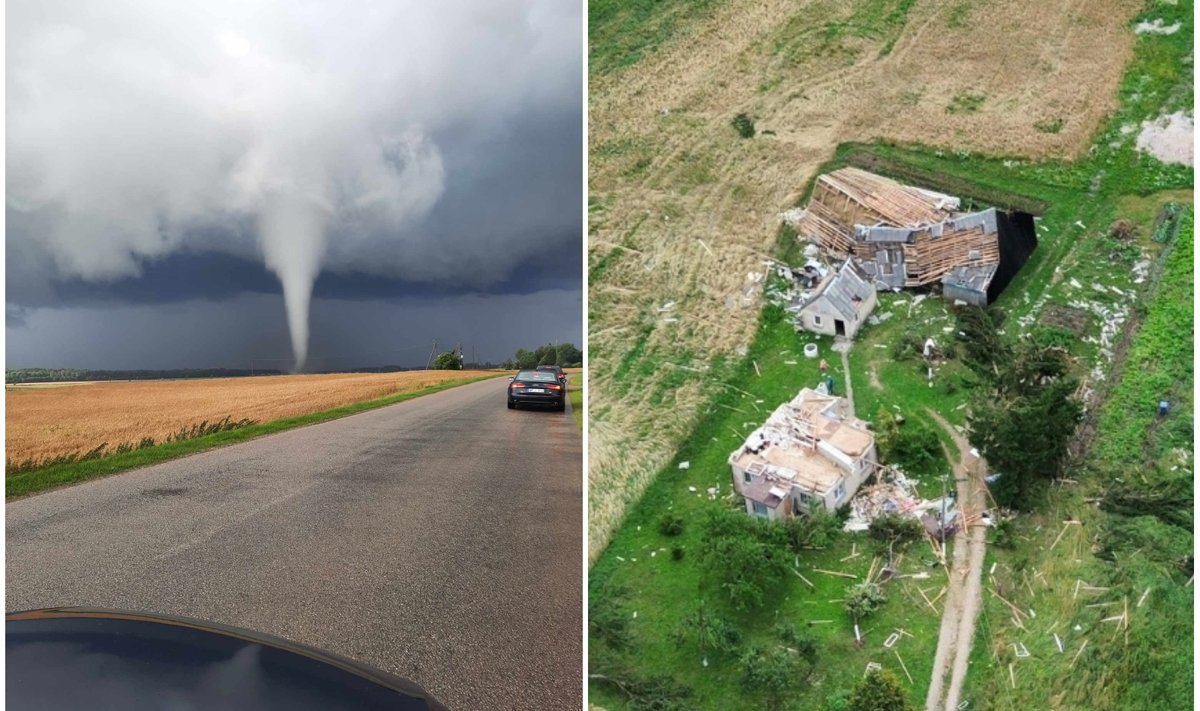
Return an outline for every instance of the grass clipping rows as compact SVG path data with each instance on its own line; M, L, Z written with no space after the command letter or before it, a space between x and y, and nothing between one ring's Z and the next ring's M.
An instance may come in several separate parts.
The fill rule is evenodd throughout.
M59 387L8 387L6 394L6 458L9 463L49 461L62 456L88 452L105 443L111 452L123 443L137 444L148 437L160 443L170 436L203 422L252 420L261 423L328 410L361 402L419 390L444 383L490 375L490 371L413 371L400 373L304 375L165 381L98 382Z
M800 190L841 142L881 138L1004 155L1076 157L1116 102L1116 90L1135 38L1126 25L1142 5L1134 0L1065 4L1010 0L956 10L936 3L908 4L901 20L883 24L871 14L872 2L731 0L677 33L633 67L591 77L589 85L589 409L590 555L594 561L624 514L694 424L707 395L699 385L679 387L671 368L635 369L631 351L640 359L687 353L692 360L674 364L700 372L717 355L732 360L754 336L762 285L747 278L772 250L781 212L796 203ZM730 123L741 112L753 118L758 136L742 139Z

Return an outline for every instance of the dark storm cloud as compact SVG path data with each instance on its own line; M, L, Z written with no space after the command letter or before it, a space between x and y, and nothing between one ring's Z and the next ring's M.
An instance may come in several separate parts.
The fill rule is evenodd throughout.
M21 330L8 329L6 367L82 367L105 369L205 368L209 367L286 369L290 367L289 336L282 317L284 306L280 294L247 294L221 301L190 301L158 306L135 304L26 309ZM547 342L581 342L581 292L576 289L544 291L528 294L458 296L436 300L416 299L369 300L315 299L312 308L313 334L310 361L312 371L389 365L424 366L435 339L442 350L462 342L469 358L473 346L480 360L499 362L513 355L517 348L531 348Z
M94 306L92 318L197 301L228 300L246 294L287 293L288 323L280 310L261 310L288 330L299 361L308 342L308 295L321 302L462 299L464 294L531 295L543 291L581 288L582 38L579 3L566 0L478 0L442 3L354 3L226 2L164 3L148 0L79 3L38 0L8 4L7 321L11 338L36 338L49 309ZM314 348L328 339L313 330ZM327 327L314 315L312 329Z

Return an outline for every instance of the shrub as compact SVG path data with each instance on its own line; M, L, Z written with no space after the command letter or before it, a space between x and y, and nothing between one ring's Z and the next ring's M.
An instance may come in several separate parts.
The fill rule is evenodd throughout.
M659 532L665 536L672 537L680 535L684 529L684 522L681 516L676 513L668 513L659 521Z
M733 624L712 610L701 600L697 607L684 617L675 631L674 636L677 645L693 643L703 652L733 653L740 646L742 639L741 633Z
M740 113L732 120L732 125L741 137L746 139L753 138L756 133L754 122L746 113Z
M632 641L629 623L631 616L626 609L627 590L623 587L609 584L592 591L588 595L588 623L590 638L601 642L616 650L628 649Z
M840 535L845 518L830 513L822 509L818 509L808 516L799 516L788 519L783 523L786 533L789 546L795 552L823 548L829 545ZM846 518L849 514L847 506Z
M909 701L898 678L886 670L869 672L853 692L846 707L847 711L913 711L914 707Z
M846 611L856 620L870 616L884 604L887 599L880 586L876 583L864 582L846 588Z
M868 531L870 536L886 544L892 544L898 548L901 548L912 542L920 539L924 534L924 528L918 520L912 517L896 513L886 513L875 518L869 525Z

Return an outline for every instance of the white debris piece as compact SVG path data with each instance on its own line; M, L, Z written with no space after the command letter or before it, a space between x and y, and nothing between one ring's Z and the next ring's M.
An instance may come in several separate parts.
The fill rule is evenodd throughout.
M689 486L688 488L689 492L696 492L697 490L698 489L694 486Z
M796 207L783 212L780 216L783 221L790 226L794 227L798 225L805 216L806 216L807 212L804 208Z
M1139 22L1135 27L1135 34L1141 35L1146 34L1169 35L1176 33L1181 27L1180 21L1170 25L1165 25L1162 18L1156 18L1153 22L1145 21Z
M686 470L690 468L690 461L683 461L679 463L678 468L682 470Z
M1073 276L1069 281L1070 287L1077 289L1082 288L1082 284L1076 279Z

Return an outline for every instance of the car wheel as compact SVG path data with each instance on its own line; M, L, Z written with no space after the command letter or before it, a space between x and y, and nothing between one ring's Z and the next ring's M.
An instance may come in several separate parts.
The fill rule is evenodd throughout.
M507 401L507 405L508 409L516 409L516 405L514 401L510 399Z
M562 400L557 406L557 411L561 412L565 411L566 407L565 406L565 400Z

